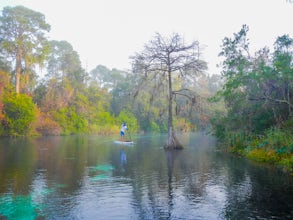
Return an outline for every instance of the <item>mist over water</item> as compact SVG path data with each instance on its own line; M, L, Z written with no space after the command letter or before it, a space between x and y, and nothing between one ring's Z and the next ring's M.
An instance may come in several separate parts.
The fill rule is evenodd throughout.
M134 145L126 146L115 144L113 137L87 136L45 137L30 139L19 138L7 139L1 139L0 146L0 219L160 219L293 219L293 177L288 176L269 166L253 162L234 156L223 153L217 149L215 139L202 133L177 135L185 147L183 151L164 151L163 146L166 139L166 135L155 135L133 136Z

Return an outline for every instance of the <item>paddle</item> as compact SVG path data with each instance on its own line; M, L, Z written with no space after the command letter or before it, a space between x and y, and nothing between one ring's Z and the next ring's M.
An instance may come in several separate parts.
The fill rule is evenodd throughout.
M131 142L132 140L131 135L129 130L129 128L127 133L129 134L130 140Z

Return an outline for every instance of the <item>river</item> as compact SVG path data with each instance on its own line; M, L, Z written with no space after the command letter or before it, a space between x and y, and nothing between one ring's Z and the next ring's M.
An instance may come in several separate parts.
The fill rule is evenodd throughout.
M282 173L278 169L242 158L224 153L217 149L215 139L203 133L177 135L185 147L182 151L166 151L162 148L166 139L166 135L147 135L133 136L134 145L126 146L114 144L115 137L104 137L91 135L58 137L21 138L2 138L0 144L0 219L128 219L205 219L209 220L218 219L293 219L293 177Z

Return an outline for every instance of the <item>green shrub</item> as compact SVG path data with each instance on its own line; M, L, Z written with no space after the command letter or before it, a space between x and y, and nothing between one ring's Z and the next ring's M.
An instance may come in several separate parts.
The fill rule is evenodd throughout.
M160 128L156 122L152 121L150 123L150 128L151 132L160 132Z
M291 113L290 118L289 116L288 120L285 121L283 126L284 128L285 129L292 134L290 135L293 135L293 113Z
M98 125L114 125L115 123L115 119L109 112L103 111L97 113L95 118L94 119L94 123Z
M37 117L37 121L35 127L35 129L39 134L44 135L60 135L61 133L61 128L59 124L55 121L48 115L44 113L40 112L39 112Z
M62 134L65 135L81 133L85 133L89 132L89 129L88 122L83 115L79 114L77 114L74 108L67 108L67 107L61 109L57 111L53 111L52 114L54 119L62 128Z
M291 172L293 175L293 156L290 157L282 158L279 163L284 169L285 170Z
M256 149L251 151L247 154L248 158L250 158L261 162L276 163L279 161L280 161L280 156L273 150Z
M25 94L17 94L13 92L6 92L3 98L4 107L4 111L6 124L6 131L8 135L24 135L28 134L31 130L31 123L35 120L36 116L36 109L31 97L30 97Z
M288 171L292 173L293 171L293 137L288 130L282 130L277 128L273 128L266 131L264 135L260 136L256 136L251 139L248 143L245 148L244 155L254 160L271 163L276 165L280 165L283 169Z
M117 118L117 122L120 124L123 124L121 123L126 122L128 127L130 131L135 132L137 132L139 128L138 125L137 120L133 113L129 111L125 110L122 110L118 116Z
M94 124L96 125L91 125L91 132L95 133L99 135L112 135L114 134L119 135L120 129L120 127L118 126L106 124L107 125L100 125Z

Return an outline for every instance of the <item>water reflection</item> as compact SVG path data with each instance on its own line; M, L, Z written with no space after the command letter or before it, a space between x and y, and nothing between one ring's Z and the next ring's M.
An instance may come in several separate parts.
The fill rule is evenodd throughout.
M219 152L215 147L215 140L206 135L198 133L179 137L186 147L183 151L165 151L162 147L166 137L162 135L136 137L136 145L131 147L115 145L110 137L84 136L60 137L48 137L32 139L2 139L0 143L0 219L22 219L25 212L27 219L43 218L48 219L198 219L293 219L293 182L292 177L284 175L277 170L236 157Z
M127 157L125 152L123 148L121 148L120 151L120 162L122 167L124 167L126 165L127 161Z
M173 171L174 161L179 153L181 152L179 151L171 150L167 150L165 151L167 163L168 177L168 207L167 211L168 213L167 217L170 218L171 218L172 214L173 206L174 205L173 200L173 194L174 196L172 183Z

